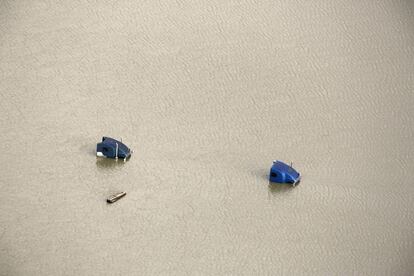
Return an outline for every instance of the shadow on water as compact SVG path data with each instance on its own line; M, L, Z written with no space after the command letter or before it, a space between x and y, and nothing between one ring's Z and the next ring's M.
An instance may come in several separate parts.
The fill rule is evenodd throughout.
M261 170L254 171L251 173L255 176L264 180L269 180L269 171L267 170L259 169Z
M91 145L83 145L79 147L79 148L81 152L84 152L90 156L96 156L96 148L89 146Z

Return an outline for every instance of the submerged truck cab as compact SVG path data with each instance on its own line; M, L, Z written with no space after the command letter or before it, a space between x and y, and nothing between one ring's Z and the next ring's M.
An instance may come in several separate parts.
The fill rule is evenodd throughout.
M120 158L124 159L124 161L131 156L132 152L127 146L120 141L117 140L109 137L103 137L101 142L97 144L96 155L99 157L104 157L117 159Z
M292 186L296 186L300 182L301 178L301 175L291 166L284 163L280 161L274 160L270 172L269 182L281 183L285 183L292 184Z

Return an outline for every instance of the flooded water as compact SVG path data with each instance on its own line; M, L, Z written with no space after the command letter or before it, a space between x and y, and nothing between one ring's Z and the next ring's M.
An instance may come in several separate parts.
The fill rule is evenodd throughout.
M413 92L414 28L413 5L405 1L296 1L242 1L211 1L126 1L116 2L70 1L58 4L46 1L1 1L0 6L0 164L0 275L147 275L151 274L228 275L408 275L414 273L414 175L414 96ZM122 139L136 152L127 163L95 158L95 145L104 135ZM268 184L268 174L273 158L290 162L302 173L302 183L296 187ZM105 201L109 195L125 191L128 195L110 206Z

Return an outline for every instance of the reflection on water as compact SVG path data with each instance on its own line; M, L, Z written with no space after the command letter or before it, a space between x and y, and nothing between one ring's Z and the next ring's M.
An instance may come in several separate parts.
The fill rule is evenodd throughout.
M102 169L103 170L120 168L121 166L125 165L125 163L123 159L119 159L103 158L96 158L96 164L98 169Z
M268 188L269 193L273 195L277 195L289 192L291 192L296 188L291 185L292 184L288 184L274 183L269 181Z

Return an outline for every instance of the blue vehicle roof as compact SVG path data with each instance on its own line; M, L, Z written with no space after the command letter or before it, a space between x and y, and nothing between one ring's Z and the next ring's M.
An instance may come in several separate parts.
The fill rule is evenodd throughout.
M124 144L122 142L112 138L108 137L103 137L102 140L102 144L117 146L115 145L118 144L118 147L120 151L126 152L126 153L130 151L130 149Z
M272 167L272 170L276 170L282 172L283 172L289 175L294 179L295 179L299 178L300 174L294 169L290 166L280 161L275 161Z
M280 161L274 161L270 171L269 181L271 182L280 183L287 183L291 184L295 186L299 183L301 178L299 173L294 169L290 166Z

